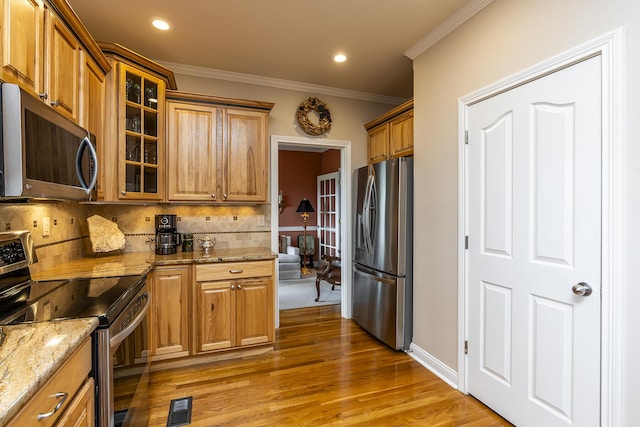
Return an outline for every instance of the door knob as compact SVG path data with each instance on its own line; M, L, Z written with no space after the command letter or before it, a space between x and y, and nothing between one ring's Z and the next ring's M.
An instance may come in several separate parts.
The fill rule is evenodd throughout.
M592 289L590 285L588 283L584 282L580 282L580 283L575 284L572 288L573 293L579 296L588 296L592 293Z

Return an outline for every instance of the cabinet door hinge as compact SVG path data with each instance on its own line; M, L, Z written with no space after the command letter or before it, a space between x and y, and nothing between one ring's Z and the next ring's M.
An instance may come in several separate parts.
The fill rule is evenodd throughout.
M469 237L467 236L465 236L465 242L464 240L465 250L467 250L469 249Z
M465 355L468 354L468 340L465 340L464 345L464 353Z
M469 142L469 137L468 130L465 130L465 144L468 144Z

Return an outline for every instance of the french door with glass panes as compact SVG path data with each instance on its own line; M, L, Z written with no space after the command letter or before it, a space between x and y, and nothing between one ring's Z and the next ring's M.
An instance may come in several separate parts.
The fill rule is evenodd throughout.
M317 230L318 236L320 257L323 255L340 256L340 190L339 171L323 175L317 176L317 192L318 198L317 202L318 210Z

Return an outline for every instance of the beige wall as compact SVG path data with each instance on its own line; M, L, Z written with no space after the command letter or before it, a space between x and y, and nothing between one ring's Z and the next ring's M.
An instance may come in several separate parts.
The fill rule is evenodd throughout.
M640 371L635 360L638 347L636 329L640 321L640 312L633 303L640 300L640 288L632 278L640 277L638 250L630 244L640 238L637 218L640 213L640 146L636 140L640 103L636 94L640 94L640 5L637 0L494 0L486 9L416 59L414 65L415 142L415 174L416 248L415 278L414 343L453 369L457 370L458 327L457 226L458 204L458 122L457 99L465 95L620 27L624 28L626 41L624 70L627 78L624 82L627 95L624 122L629 143L625 145L626 155L626 191L627 195L625 233L628 237L625 292L629 307L619 307L625 311L626 343L623 376L630 392L625 395L624 426L640 425L640 406L633 402L636 391L630 387L640 381Z

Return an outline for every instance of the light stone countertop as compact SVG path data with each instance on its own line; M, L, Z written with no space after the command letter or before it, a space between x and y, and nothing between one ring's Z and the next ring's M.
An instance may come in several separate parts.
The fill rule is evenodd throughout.
M105 256L88 256L67 262L41 272L34 271L37 264L32 267L32 279L37 281L70 279L75 278L97 278L111 276L138 275L145 274L151 271L154 266L182 264L230 262L266 260L277 258L277 254L269 248L214 249L209 250L208 256L201 250L196 250L192 252L183 252L179 251L175 254L167 255L157 255L153 252L136 252Z
M98 325L97 318L65 320L19 325L2 326L6 338L0 349L0 427L4 426L28 401L63 363L84 341Z

